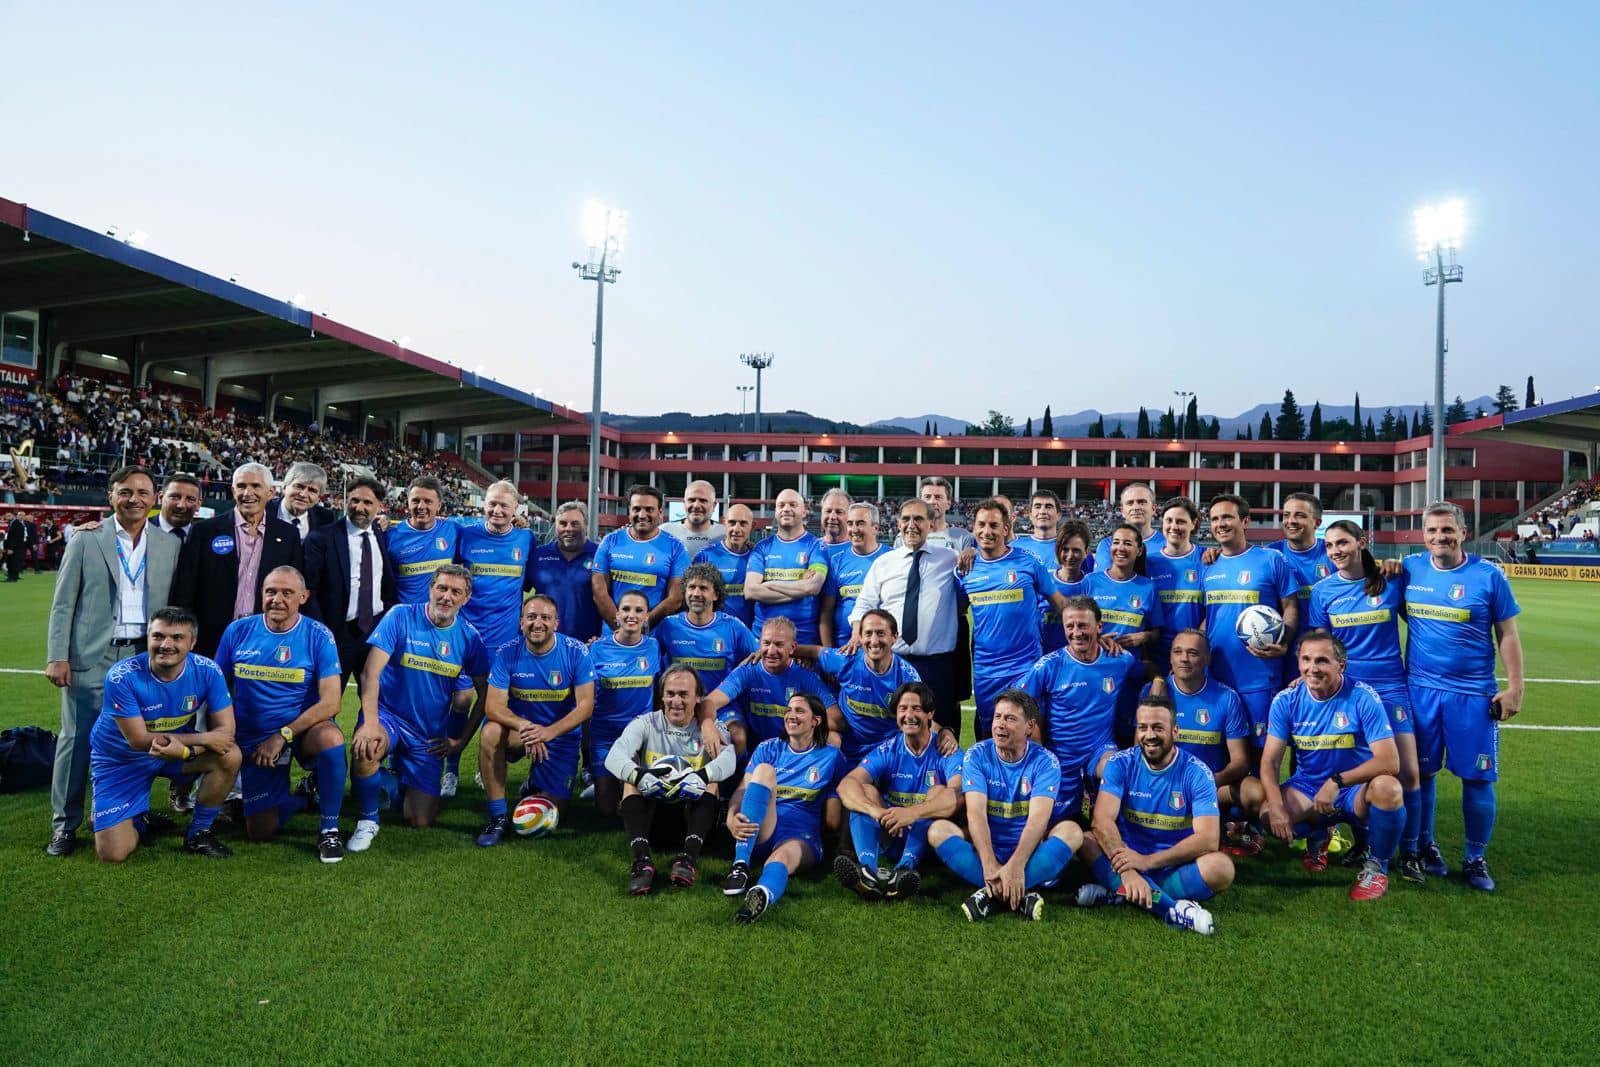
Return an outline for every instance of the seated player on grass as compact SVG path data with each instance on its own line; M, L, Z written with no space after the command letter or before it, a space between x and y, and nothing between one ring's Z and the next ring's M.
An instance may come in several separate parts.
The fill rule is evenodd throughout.
M867 899L899 899L917 894L921 881L917 866L927 847L928 832L933 820L953 817L960 806L961 752L940 755L932 729L937 695L921 681L901 684L890 699L899 733L876 746L839 784L840 800L847 811L854 856L842 853L835 858L834 871L841 883ZM882 839L890 841L890 854L899 852L893 870L878 867Z
M579 761L582 726L591 718L594 707L594 672L589 652L582 642L558 632L558 610L554 599L537 593L524 602L521 620L522 640L502 650L489 674L485 708L487 717L480 742L479 761L489 820L474 842L480 847L499 845L510 828L505 795L507 764L528 756L532 763L522 795L542 795L555 802L559 815L565 818Z
M215 839L211 829L241 764L241 753L233 742L234 723L230 697L221 672L212 660L191 654L199 628L196 618L183 608L167 607L152 614L147 633L147 652L114 665L106 676L102 708L90 734L94 798L95 851L100 861L122 862L157 829L148 817L150 790L158 776L176 780L185 786L201 775L200 791L183 848L187 853L227 859L232 851ZM203 732L191 732L198 715L204 715L209 728Z
M660 708L636 717L607 750L604 767L611 780L621 782L620 814L632 854L629 891L633 896L652 892L656 870L650 843L652 826L662 804L682 804L685 829L682 847L671 864L669 878L672 886L690 888L697 878L700 852L717 816L720 788L735 771L736 751L727 744L715 759L707 758L694 717L702 692L698 671L687 664L668 666L659 679ZM686 773L669 781L656 771L664 763ZM619 603L619 620L625 606Z
M1029 739L1029 732L1039 721L1039 707L1031 695L1019 689L1009 689L996 696L992 720L992 736L966 750L961 778L966 814L966 830L949 820L938 820L930 827L929 840L946 866L977 889L960 906L969 922L986 919L998 903L1034 921L1043 917L1043 899L1037 888L1057 879L1083 840L1081 828L1067 816L1057 814L1062 778L1060 763L1050 751Z
M306 807L305 797L290 794L290 759L318 772L321 823L318 846L320 862L335 863L344 858L344 846L337 829L347 770L345 740L334 719L339 710L342 677L335 637L322 622L303 616L300 610L309 597L302 574L291 566L272 569L262 583L263 614L236 620L224 630L215 659L232 689L238 744L243 755L242 788L246 836L253 841L269 841L289 818Z
M1388 864L1396 852L1405 823L1398 751L1382 700L1372 688L1345 675L1346 651L1342 642L1326 630L1312 630L1301 636L1298 655L1302 684L1283 690L1271 703L1260 779L1246 779L1242 792L1246 808L1256 812L1272 834L1287 842L1299 835L1308 841L1303 863L1308 871L1319 872L1327 869L1326 828L1337 822L1365 821L1369 855L1350 893L1351 900L1373 900L1386 894ZM1292 777L1280 787L1278 779L1283 757L1290 749L1296 758Z
M1135 710L1135 747L1117 753L1107 764L1095 802L1091 835L1084 840L1081 853L1093 871L1095 881L1079 889L1079 906L1125 900L1150 911L1171 926L1209 935L1213 932L1213 919L1201 902L1230 887L1234 874L1233 862L1220 851L1220 817L1212 772L1205 763L1176 745L1176 711L1171 701L1160 697L1144 697Z
M727 825L735 841L735 861L722 889L725 895L745 897L734 919L739 924L753 923L783 895L791 872L817 864L823 855L822 830L837 831L842 821L837 787L846 766L841 751L827 743L827 711L822 699L812 693L795 693L789 700L782 721L784 736L762 741L751 755L742 784L732 797ZM763 861L758 882L750 886L751 865ZM768 621L768 631L779 620Z

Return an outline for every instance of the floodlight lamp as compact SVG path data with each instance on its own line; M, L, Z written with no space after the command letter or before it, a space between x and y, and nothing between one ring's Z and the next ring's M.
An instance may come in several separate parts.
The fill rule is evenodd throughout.
M592 250L598 250L608 257L616 257L621 253L626 224L626 213L607 206L600 201L591 199L585 202L583 212L583 226L586 245Z
M1465 202L1458 197L1438 203L1421 207L1414 212L1414 228L1418 255L1425 258L1436 250L1453 250L1460 247L1465 227Z
M125 243L132 246L142 248L148 242L148 236L145 231L140 230L136 230L125 239Z

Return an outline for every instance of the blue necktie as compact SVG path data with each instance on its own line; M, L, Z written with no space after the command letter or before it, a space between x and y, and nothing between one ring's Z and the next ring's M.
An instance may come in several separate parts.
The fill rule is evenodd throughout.
M920 562L925 550L920 548L912 552L910 569L907 576L904 601L901 640L909 647L915 643L918 635L918 613L921 585Z

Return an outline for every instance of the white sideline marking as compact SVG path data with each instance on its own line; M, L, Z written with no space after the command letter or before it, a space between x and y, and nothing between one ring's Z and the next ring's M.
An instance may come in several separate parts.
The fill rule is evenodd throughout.
M1524 724L1511 723L1502 725L1501 729L1520 730L1530 730L1572 732L1600 732L1600 727L1587 726L1554 725Z

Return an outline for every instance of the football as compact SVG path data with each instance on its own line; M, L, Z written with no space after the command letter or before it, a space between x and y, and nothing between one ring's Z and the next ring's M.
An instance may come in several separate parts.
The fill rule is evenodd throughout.
M1235 628L1237 636L1248 646L1260 650L1278 643L1282 638L1284 627L1282 616L1272 608L1260 604L1247 607L1238 617Z
M666 784L668 797L676 796L683 779L693 771L688 760L676 755L665 755L658 758L648 766L649 772L661 779Z
M533 837L541 837L551 833L558 826L558 810L553 802L547 797L536 795L525 798L518 803L513 813L512 820L514 828L519 835Z

